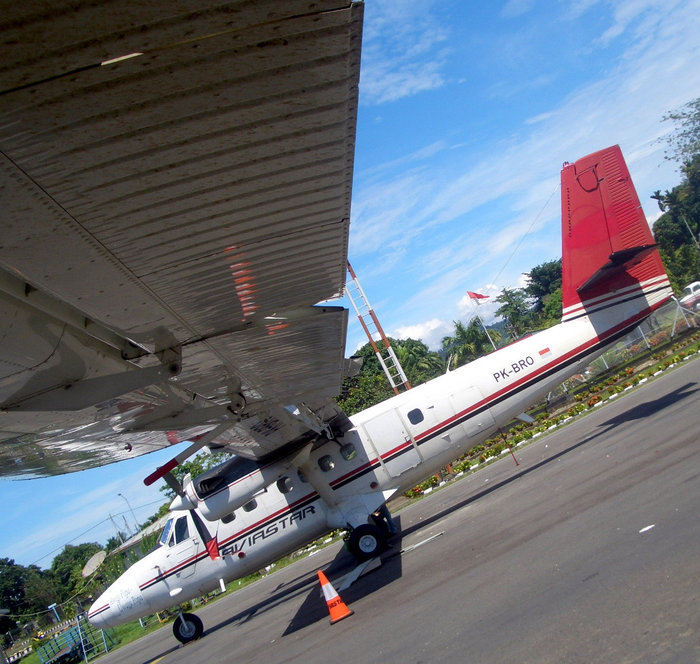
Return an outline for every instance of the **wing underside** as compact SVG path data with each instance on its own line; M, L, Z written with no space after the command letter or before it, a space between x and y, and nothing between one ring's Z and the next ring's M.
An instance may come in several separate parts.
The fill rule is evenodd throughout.
M245 423L259 428L283 408L306 403L310 419L340 391L347 313L339 307L314 305L341 295L345 281L363 6L355 2L266 0L259 2L176 2L76 4L56 1L47 6L2 2L3 60L0 64L0 176L3 216L0 244L0 475L61 473L121 459L195 437L235 413L235 425L222 441L252 457L268 454L304 427L291 422L280 440L251 435Z

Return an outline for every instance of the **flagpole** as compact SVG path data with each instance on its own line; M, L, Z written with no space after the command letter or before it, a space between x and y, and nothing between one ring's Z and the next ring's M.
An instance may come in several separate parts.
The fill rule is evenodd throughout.
M489 334L482 320L478 314L477 312L476 317L479 321L486 335L494 350L497 350L495 344Z
M478 293L470 291L467 291L467 294L478 310L480 303L480 299L487 299L489 296L482 295ZM484 324L477 312L475 315L482 327L486 335L494 350L497 350L495 345Z

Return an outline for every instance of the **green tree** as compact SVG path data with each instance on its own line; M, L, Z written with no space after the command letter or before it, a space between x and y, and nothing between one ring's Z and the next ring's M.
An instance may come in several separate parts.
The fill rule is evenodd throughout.
M25 584L26 568L20 565L15 564L14 559L4 558L0 558L0 607L8 610L10 615L0 615L0 631L3 633L16 627L16 621L9 616L16 615L20 615L26 611L25 594Z
M74 545L68 544L53 560L49 571L59 594L58 601L65 602L78 593L85 584L82 574L82 570L89 559L102 548L99 544L93 542Z
M231 457L230 452L217 452L212 454L204 453L198 454L183 462L173 469L172 473L180 484L182 484L186 475L190 474L193 479ZM158 488L171 501L175 496L175 492L165 483ZM161 507L159 513L163 511L163 507ZM168 510L166 505L165 511Z
M47 614L47 607L58 599L58 593L50 573L42 570L34 565L26 567L15 563L13 559L3 558L0 562L0 607L8 609L9 615L0 617L0 633L4 633L29 620L40 619Z
M366 409L391 397L394 393L380 366L378 372L361 372L352 378L344 379L343 392L337 402L346 414L351 415Z
M381 366L374 350L369 342L356 351L353 357L362 359L362 365L358 374L344 380L342 392L337 401L341 408L350 415L370 407L393 396L394 392ZM431 351L421 340L389 338L389 342L411 385L416 386L443 373L445 368L440 354ZM380 352L384 351L380 343Z
M59 590L52 576L49 572L42 570L35 566L31 566L26 569L24 582L25 586L25 595L28 599L27 610L32 613L36 613L46 611L48 606L57 601L60 594Z
M457 368L491 351L493 348L481 324L477 318L473 318L466 327L461 321L454 321L454 335L442 338L441 345L443 352L447 358L447 363L450 369Z
M534 326L540 329L548 327L559 322L561 318L561 308L562 296L561 292L562 278L562 270L561 259L547 261L535 267L526 275L528 281L525 291L528 296L534 300L532 310Z
M700 237L700 98L696 98L675 111L671 111L663 117L663 121L672 121L677 126L665 137L670 149L666 153L666 159L681 162L682 182L669 191L662 192L658 189L652 196L664 214L654 223L654 236L660 248L660 253L674 290L679 293L686 284L700 278L700 245L698 241Z
M560 285L556 290L546 297L543 309L541 315L541 327L549 327L558 323L561 322L562 312L562 289Z
M671 121L677 126L666 138L670 150L666 154L667 159L680 162L686 162L696 157L700 152L700 97L687 103L678 109L669 112L662 117L663 121Z
M653 227L655 239L659 247L661 256L675 292L679 293L686 284L700 278L700 247L698 243L698 237L700 233L700 155L696 155L693 159L682 166L683 181L671 190L663 193L657 190L651 197L656 200L664 214L655 222Z
M525 289L511 289L505 288L495 300L502 305L496 310L496 314L507 321L507 326L513 338L517 339L535 326L534 321L533 314L529 297Z
M445 372L445 365L439 354L431 351L423 341L411 339L389 341L411 385L416 386Z
M562 264L561 259L547 261L532 268L527 275L527 285L525 289L528 296L534 300L533 309L540 313L544 308L547 298L553 294L557 289L561 288L562 282Z

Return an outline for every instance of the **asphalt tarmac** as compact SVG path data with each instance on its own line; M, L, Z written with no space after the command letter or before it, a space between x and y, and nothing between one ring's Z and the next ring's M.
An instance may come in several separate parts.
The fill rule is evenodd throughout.
M515 452L518 466L510 455L482 470L450 484L397 513L403 532L383 556L383 566L361 578L341 596L355 614L331 626L315 571L323 568L332 582L353 566L349 556L338 543L197 611L206 626L203 638L181 647L168 626L101 658L102 664L167 664L201 662L338 664L382 662L416 664L439 662L558 663L654 663L695 664L700 661L700 441L700 361L691 361Z

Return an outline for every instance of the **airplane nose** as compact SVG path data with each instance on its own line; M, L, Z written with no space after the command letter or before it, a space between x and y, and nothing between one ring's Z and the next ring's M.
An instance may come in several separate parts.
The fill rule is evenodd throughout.
M88 612L88 620L92 625L101 629L112 626L110 619L114 613L109 598L109 590L104 593L93 603Z
M91 606L88 613L88 619L94 626L102 628L119 625L149 613L149 607L133 575L128 571L111 585Z

